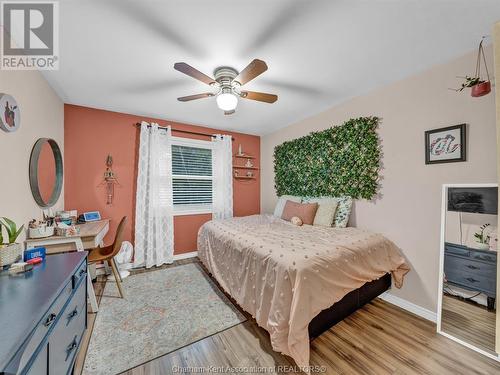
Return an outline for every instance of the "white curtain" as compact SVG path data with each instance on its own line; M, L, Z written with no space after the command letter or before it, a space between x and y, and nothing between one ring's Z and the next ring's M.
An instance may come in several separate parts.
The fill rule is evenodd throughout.
M233 217L233 204L232 147L232 137L229 135L216 135L213 140L212 164L213 184L213 219L223 219Z
M140 138L136 200L135 225L135 244L134 267L140 267L144 266L147 268L173 262L173 207L171 137L171 128L159 129L158 124L142 122L140 130Z

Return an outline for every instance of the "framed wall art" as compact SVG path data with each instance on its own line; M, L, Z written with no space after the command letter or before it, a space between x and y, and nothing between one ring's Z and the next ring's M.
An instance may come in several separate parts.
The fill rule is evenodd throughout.
M425 131L425 164L431 164L466 161L466 123L452 126Z
M11 95L5 94L0 93L0 128L6 132L13 132L17 130L20 126L20 110L18 105L15 99Z

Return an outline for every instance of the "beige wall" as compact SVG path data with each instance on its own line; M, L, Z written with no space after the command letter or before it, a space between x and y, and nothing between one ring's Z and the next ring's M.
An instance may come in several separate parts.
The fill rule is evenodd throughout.
M8 133L0 130L0 187L0 216L5 216L14 219L20 226L21 222L25 224L32 218L41 218L41 212L31 194L28 174L29 160L32 147L38 138L54 138L63 151L64 129L64 105L40 73L36 71L0 71L0 92L10 94L17 100L21 113L21 126L16 132ZM58 208L62 206L64 193L54 207Z
M391 293L435 312L437 307L441 198L441 185L445 183L480 183L497 182L495 120L495 100L494 93L479 99L470 97L469 92L459 93L447 89L460 85L456 77L474 73L476 51L465 56L417 75L351 100L262 138L261 143L262 186L261 203L262 212L272 212L276 199L273 183L273 148L284 141L305 135L312 131L321 130L357 116L378 116L382 118L379 130L383 150L380 198L372 202L360 201L355 203L351 224L385 234L401 248L412 268L401 291L393 289ZM424 130L460 124L468 123L468 161L459 163L424 165ZM492 49L487 47L488 62L492 67Z

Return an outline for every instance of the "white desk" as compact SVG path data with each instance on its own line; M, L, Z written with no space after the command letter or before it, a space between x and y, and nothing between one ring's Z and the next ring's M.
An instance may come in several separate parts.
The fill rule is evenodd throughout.
M109 232L109 219L99 221L86 223L77 225L81 232L78 235L65 237L61 236L53 236L36 239L27 239L25 242L27 249L38 247L45 247L47 250L47 254L52 254L71 251L83 251L86 249L92 249L102 245L104 236ZM87 272L87 283L88 295L91 306L92 312L98 312L98 306L91 279L90 272Z

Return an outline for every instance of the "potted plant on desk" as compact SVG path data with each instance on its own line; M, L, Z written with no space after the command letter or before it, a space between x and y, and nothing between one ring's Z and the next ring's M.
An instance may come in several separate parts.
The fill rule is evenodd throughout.
M6 266L11 264L19 260L22 256L23 248L21 244L15 242L20 234L25 225L23 225L18 229L15 222L3 216L3 221L0 221L0 267ZM8 242L4 244L3 231L3 226L6 229L8 237Z

